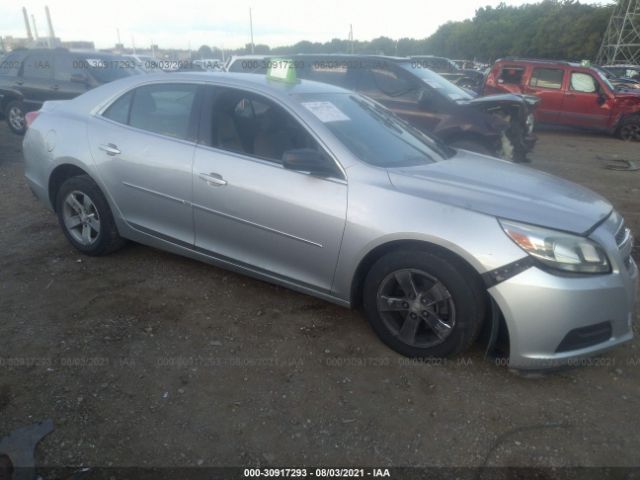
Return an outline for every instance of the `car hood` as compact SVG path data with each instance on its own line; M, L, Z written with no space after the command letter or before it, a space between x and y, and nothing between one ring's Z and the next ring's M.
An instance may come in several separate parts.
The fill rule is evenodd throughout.
M538 97L531 95L505 94L498 94L494 95L481 96L465 101L465 104L476 106L495 106L507 104L515 104L520 105L524 102L531 106L536 105L539 101Z
M580 234L585 233L611 213L613 207L606 199L586 188L546 173L504 161L460 150L457 155L449 159L422 166L392 168L388 169L389 178L395 188L412 195L498 217Z

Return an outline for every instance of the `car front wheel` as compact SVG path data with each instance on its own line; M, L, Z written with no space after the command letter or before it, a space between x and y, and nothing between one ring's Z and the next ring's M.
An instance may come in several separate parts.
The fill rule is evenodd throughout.
M86 255L99 256L110 253L122 246L124 242L119 235L108 203L98 186L87 174L70 178L64 182L57 193L56 202L56 210L61 228L69 241L75 248Z
M5 115L9 128L15 133L23 136L26 130L25 108L23 102L15 100L8 103L5 109Z
M363 295L364 310L370 324L381 340L396 352L408 357L444 357L464 351L475 341L482 325L485 301L482 290L477 281L451 259L441 255L418 250L392 252L384 256L373 265L365 280Z
M629 141L640 141L640 117L631 117L624 120L623 121L618 130L618 135L622 140Z

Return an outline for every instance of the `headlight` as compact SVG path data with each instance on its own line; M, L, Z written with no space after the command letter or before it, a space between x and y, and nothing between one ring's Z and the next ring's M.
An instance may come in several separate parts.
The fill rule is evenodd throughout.
M527 115L526 121L526 125L528 134L530 134L533 132L535 124L535 122L533 114L531 114L531 113Z
M567 272L601 274L610 272L611 268L606 254L600 245L584 237L553 230L506 220L498 220L508 237L526 252L548 267Z

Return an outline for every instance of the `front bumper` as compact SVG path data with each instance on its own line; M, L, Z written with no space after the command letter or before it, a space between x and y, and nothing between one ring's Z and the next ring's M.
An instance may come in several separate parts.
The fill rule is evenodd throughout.
M587 364L583 359L603 352L633 338L633 326L638 285L638 268L632 258L620 250L611 231L611 222L602 226L591 235L607 250L613 269L612 274L593 276L562 276L551 273L534 266L488 289L503 314L509 335L509 366L519 370L538 370Z

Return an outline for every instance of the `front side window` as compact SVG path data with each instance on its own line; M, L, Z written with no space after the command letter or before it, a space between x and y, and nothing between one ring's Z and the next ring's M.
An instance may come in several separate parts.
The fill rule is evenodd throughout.
M413 64L407 62L399 64L401 68L410 72L432 89L432 93L436 92L441 96L445 97L452 101L457 102L470 100L474 97L467 91L454 84L440 75L426 68L420 68Z
M23 69L23 75L25 78L36 79L42 79L44 80L53 78L53 68L51 56L47 53L36 53L31 55L30 55L25 59Z
M189 139L194 123L195 101L199 86L191 84L160 84L143 86L125 94L117 100L104 112L103 116L117 122L151 132L181 139Z
M230 88L217 88L213 91L213 99L211 111L202 113L210 117L203 124L207 130L204 134L206 145L254 157L280 164L286 151L300 149L312 149L324 154L328 162L333 163L320 146L301 124L285 110L270 100L255 94Z
M536 68L533 71L530 82L530 86L535 87L551 89L562 89L563 75L564 73L562 69Z
M595 93L597 90L597 84L595 80L591 75L577 72L573 72L571 75L570 88L573 91L585 93Z
M360 95L347 93L303 94L296 96L301 104L314 115L357 157L369 164L385 167L396 167L426 164L452 156L454 152L439 141L427 136L396 116L391 111Z

